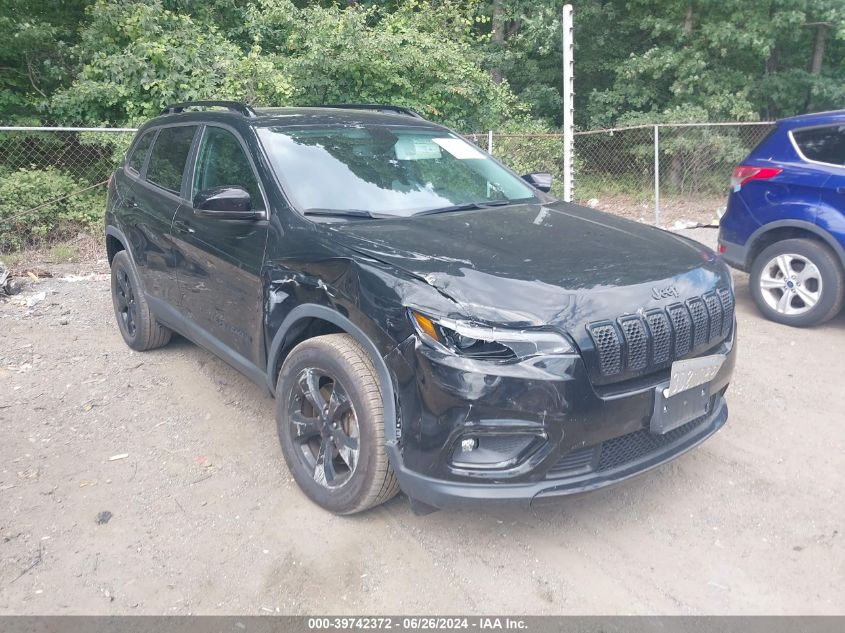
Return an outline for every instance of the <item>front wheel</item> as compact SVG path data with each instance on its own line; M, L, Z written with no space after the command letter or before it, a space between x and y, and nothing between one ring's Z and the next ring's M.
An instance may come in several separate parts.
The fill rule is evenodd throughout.
M768 246L756 257L752 266L750 282L752 296L759 310L769 319L784 324L797 327L812 326L829 320L841 310L845 293L845 282L841 265L833 252L826 245L814 240L797 238L784 240Z
M325 509L338 514L353 514L383 503L397 494L399 488L384 447L384 420L381 388L373 363L366 351L348 334L332 334L309 339L299 344L289 353L280 371L276 390L277 424L281 448L294 479L309 498Z

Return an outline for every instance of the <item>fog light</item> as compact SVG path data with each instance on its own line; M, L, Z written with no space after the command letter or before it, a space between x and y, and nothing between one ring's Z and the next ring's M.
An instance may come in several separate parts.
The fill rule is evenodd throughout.
M527 456L544 442L544 438L538 433L500 433L492 434L482 433L478 434L473 430L473 435L463 436L454 444L451 457L451 466L456 468L469 469L483 469L490 470L510 468Z

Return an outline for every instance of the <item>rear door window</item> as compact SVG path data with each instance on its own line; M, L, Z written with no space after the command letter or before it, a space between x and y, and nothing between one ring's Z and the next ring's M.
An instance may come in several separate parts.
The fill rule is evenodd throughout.
M793 137L802 154L809 160L839 166L845 166L845 125L838 125L797 130L793 131Z
M145 133L138 141L135 145L127 162L128 167L137 174L141 172L155 134L155 129Z
M174 193L180 193L183 174L197 126L178 126L161 129L151 152L146 177L148 181Z

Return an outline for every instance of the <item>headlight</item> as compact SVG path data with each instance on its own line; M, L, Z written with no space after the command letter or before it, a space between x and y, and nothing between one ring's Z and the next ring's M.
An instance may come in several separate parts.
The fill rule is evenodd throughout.
M515 330L496 328L448 319L430 317L410 308L408 314L417 333L424 342L439 350L471 358L502 361L520 359L538 355L563 354L575 353L575 348L566 337L555 332L535 330Z

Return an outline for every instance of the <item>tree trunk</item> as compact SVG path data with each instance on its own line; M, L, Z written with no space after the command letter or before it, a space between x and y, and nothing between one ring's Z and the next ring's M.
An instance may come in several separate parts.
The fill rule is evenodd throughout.
M505 41L505 25L503 4L504 0L493 0L492 9L492 31L491 38L498 52L502 49ZM503 79L503 75L501 69L497 67L493 67L490 72L495 83L500 83Z
M814 49L810 72L814 75L817 75L821 73L823 58L825 50L828 27L828 23L819 23L817 25L815 39Z
M763 72L764 78L777 72L780 64L780 52L775 38L772 38L771 45L768 56L764 64ZM765 120L772 120L779 117L775 103L770 93L767 91L766 97L765 116ZM769 7L768 17L770 21L773 19L776 8L772 3Z
M816 29L813 54L810 69L810 74L814 76L820 75L822 68L828 28L828 24L822 22L815 25ZM805 105L806 111L812 111L814 107L813 98L812 85L808 91Z
M693 5L689 3L687 10L683 26L683 30L684 34L688 35L692 32L693 26Z

